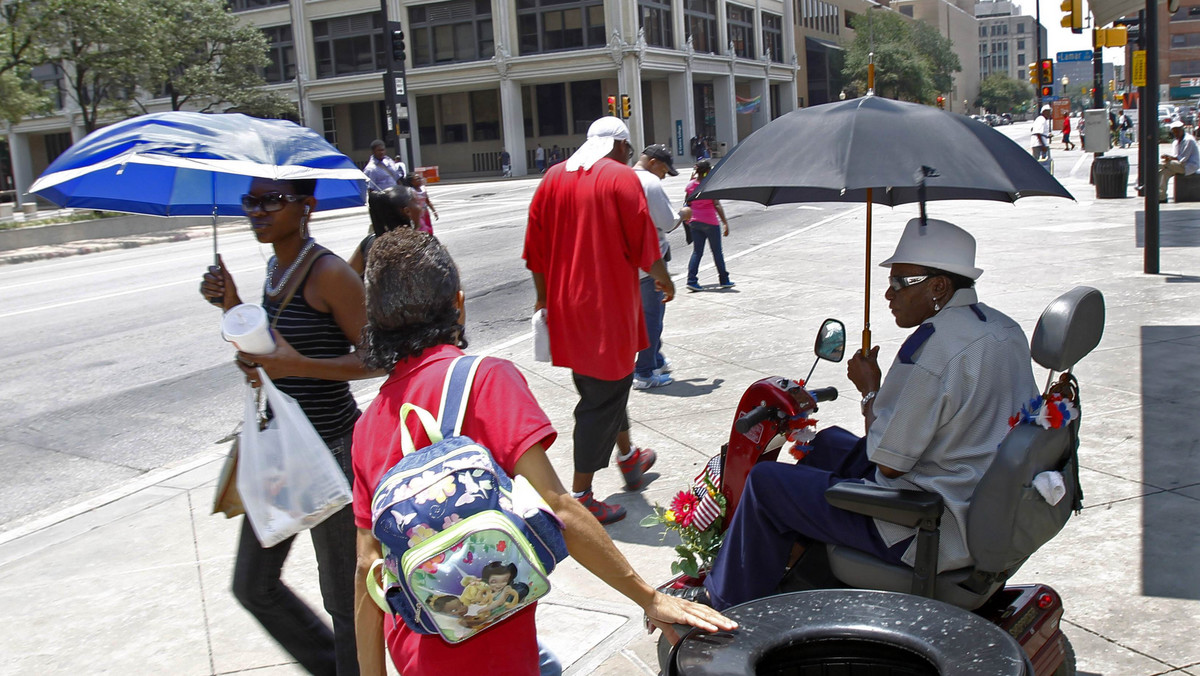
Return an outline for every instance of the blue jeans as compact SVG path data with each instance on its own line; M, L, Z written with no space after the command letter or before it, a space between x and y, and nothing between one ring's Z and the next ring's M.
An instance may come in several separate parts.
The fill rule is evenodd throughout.
M712 570L704 582L714 606L718 610L772 594L784 575L793 544L826 543L840 544L870 553L891 563L901 565L901 558L911 541L910 537L889 548L884 542L871 518L833 507L824 498L824 491L834 484L850 481L859 483L874 476L875 466L866 457L865 440L841 428L831 427L820 432L812 444L813 449L799 465L776 462L759 463L752 469Z
M648 379L653 375L653 371L664 366L665 360L661 352L661 336L665 314L664 293L655 289L655 279L649 276L640 280L640 287L642 306L649 343L647 348L638 352L635 365L635 377L642 379Z
M723 257L721 229L716 225L708 224L696 221L691 221L689 226L692 234L693 242L693 252L689 263L687 285L698 285L698 268L704 252L705 242L708 241L711 248L713 259L719 275L719 283L728 284L730 280Z
M333 630L281 580L281 571L294 540L294 536L270 548L262 548L248 520L244 518L237 552L232 587L235 597L260 623L268 633L310 673L334 676L355 676L359 673L354 628L353 608L355 591L356 533L352 507L348 505L310 530L317 561L320 587L324 606L333 619ZM351 432L336 441L326 440L343 471L351 478Z

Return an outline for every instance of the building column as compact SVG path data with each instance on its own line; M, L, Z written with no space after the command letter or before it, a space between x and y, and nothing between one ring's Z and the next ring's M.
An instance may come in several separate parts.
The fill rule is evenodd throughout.
M415 168L422 165L421 154L421 148L419 140L419 121L417 113L418 109L416 102L416 95L410 94L408 99L409 105L404 109L409 125L411 143L407 145L411 148L411 158L410 168Z
M21 202L28 201L26 194L34 180L28 134L9 131L8 142L13 176L14 188L16 192L15 205L19 210Z
M629 119L625 120L630 132L630 141L634 148L635 153L640 152L645 146L642 93L640 67L636 54L626 54L622 59L621 67L618 71L618 83L619 93L628 95L630 99L631 114Z
M504 147L509 153L512 161L511 169L513 176L523 176L528 174L528 168L526 160L526 142L523 119L523 110L520 84L511 78L505 77L500 80L500 92L502 135Z
M296 74L295 91L297 99L297 108L303 125L321 134L324 134L323 121L320 104L309 101L306 90L307 84L313 81L315 77L311 47L313 43L309 24L305 19L305 2L290 3L290 17L296 62Z
M678 135L677 129L682 123L682 148L674 144L674 149L677 156L689 156L686 161L690 164L693 160L690 156L690 140L696 135L695 124L693 84L690 68L682 73L673 73L668 76L669 97L671 102L670 111L672 122L672 134Z
M730 149L739 142L738 138L736 114L736 100L733 75L716 75L713 80L713 93L716 123L716 141L727 143Z

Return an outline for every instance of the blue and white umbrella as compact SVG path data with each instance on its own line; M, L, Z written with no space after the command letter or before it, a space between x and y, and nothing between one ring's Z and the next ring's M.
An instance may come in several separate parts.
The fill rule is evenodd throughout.
M266 120L239 114L208 114L189 112L165 112L140 116L94 131L58 157L34 183L30 191L61 206L163 216L206 215L220 215L245 215L240 202L254 178L276 179L317 179L315 195L317 211L365 205L367 178L353 161L312 130L285 120Z

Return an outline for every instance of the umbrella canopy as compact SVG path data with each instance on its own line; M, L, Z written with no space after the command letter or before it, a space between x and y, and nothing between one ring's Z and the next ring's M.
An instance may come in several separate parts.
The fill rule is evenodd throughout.
M61 206L166 216L199 215L244 215L240 197L248 191L252 178L285 179L316 179L317 210L363 206L366 197L365 176L353 162L314 131L285 120L266 120L239 114L206 114L190 112L165 112L140 116L94 131L57 158L31 187L31 191Z
M710 199L735 199L753 201L766 205L801 202L866 202L868 189L873 203L893 205L929 200L978 199L1012 202L1024 196L1054 196L1071 198L1070 193L1023 148L989 126L959 114L945 112L934 107L873 96L800 109L772 121L736 146L710 173L697 196ZM925 196L919 193L923 166L936 172L925 180Z

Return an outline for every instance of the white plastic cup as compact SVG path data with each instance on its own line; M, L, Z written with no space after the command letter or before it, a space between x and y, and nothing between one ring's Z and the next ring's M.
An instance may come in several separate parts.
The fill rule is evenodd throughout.
M227 311L222 319L221 326L224 339L233 343L238 350L250 354L268 354L274 351L276 346L271 334L267 314L261 306L254 304L240 304Z

